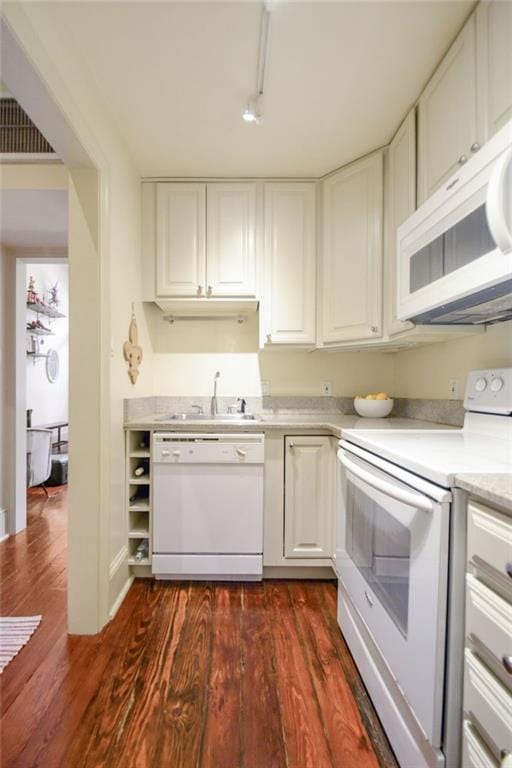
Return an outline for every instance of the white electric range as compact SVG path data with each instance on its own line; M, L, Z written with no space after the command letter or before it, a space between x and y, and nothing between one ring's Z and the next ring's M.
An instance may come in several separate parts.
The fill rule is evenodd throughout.
M467 412L462 430L344 430L338 454L339 476L336 565L339 580L338 601L338 622L358 666L398 760L402 768L452 768L460 765L466 537L467 493L456 488L456 476L465 473L512 473L512 369L473 371L468 376L464 406Z

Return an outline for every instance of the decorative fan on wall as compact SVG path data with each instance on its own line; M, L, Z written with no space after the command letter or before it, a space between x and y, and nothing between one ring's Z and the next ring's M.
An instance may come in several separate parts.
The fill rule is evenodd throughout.
M49 350L46 356L46 374L49 382L54 383L58 377L59 372L60 368L60 361L59 356L56 350Z

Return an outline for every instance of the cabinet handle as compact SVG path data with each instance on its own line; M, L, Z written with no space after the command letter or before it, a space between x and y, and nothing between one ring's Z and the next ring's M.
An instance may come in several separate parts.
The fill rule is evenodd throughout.
M237 448L236 450L237 454L241 457L245 457L247 454L248 453L244 450L240 448Z
M512 675L512 655L508 654L507 654L502 657L502 662L503 666L507 673Z
M207 288L207 296L210 297L212 295L213 289L211 285L208 285Z
M470 150L473 154L474 153L478 152L481 147L480 143L476 142L475 142L471 145Z
M271 343L272 339L271 334L267 334L266 337L266 341L267 343Z
M512 768L512 752L507 749L502 749L500 753L500 768Z
M374 604L372 599L369 595L367 591L364 592L367 601L370 606L373 607Z
M198 285L197 290L197 295L202 295L203 291L203 287L202 285Z
M460 165L464 165L467 162L468 158L464 153L458 160L458 164Z

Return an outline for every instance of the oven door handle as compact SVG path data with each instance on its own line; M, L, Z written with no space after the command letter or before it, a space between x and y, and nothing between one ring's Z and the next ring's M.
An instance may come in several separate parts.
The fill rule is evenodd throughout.
M433 512L433 502L429 499L416 493L407 491L392 484L387 482L381 478L362 468L346 457L341 450L338 453L338 457L342 465L355 476L377 490L396 500L420 510L427 512Z

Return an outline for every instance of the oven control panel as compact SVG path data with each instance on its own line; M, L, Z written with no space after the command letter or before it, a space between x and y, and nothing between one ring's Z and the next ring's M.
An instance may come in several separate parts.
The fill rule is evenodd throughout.
M471 371L468 375L464 403L464 408L469 411L508 415L512 414L512 367L502 369L491 369Z

